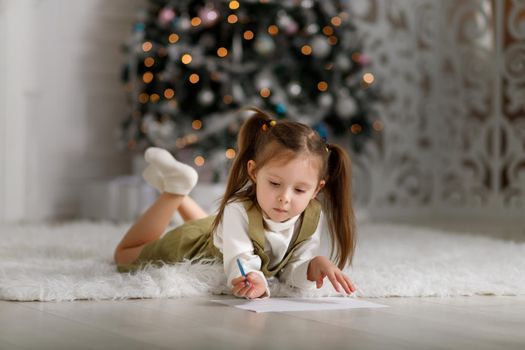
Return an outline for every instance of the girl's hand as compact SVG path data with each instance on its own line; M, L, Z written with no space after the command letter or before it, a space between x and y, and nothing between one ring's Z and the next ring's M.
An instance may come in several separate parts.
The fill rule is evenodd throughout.
M265 282L260 275L254 272L249 272L246 277L241 276L232 280L232 292L235 296L240 297L244 297L250 299L258 298L263 296L266 292L266 286Z
M339 286L341 286L347 294L350 294L356 290L355 287L347 276L343 274L339 268L333 264L330 260L323 256L317 256L311 260L308 267L307 278L310 281L315 281L318 289L322 287L324 278L327 277L330 281L337 292L341 292Z

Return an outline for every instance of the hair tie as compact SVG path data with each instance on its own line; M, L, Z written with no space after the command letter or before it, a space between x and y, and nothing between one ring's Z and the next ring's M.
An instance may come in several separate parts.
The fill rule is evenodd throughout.
M328 154L330 152L329 148L329 144L327 143L327 139L326 137L322 137L321 139L325 145L325 149Z
M263 121L262 127L262 131L264 132L268 131L271 127L275 126L277 122L275 120L271 119Z

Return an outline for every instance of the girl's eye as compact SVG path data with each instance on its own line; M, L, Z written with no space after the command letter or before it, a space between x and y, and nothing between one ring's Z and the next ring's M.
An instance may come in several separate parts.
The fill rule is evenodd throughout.
M279 183L273 182L274 181L269 181L272 186L279 186Z
M304 193L306 191L302 189L296 189L295 188L296 192L300 193Z

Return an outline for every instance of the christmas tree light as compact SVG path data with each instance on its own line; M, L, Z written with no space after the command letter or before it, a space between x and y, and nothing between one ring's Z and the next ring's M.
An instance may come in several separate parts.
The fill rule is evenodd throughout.
M383 124L373 117L373 102L377 97L376 79L372 72L363 70L370 64L368 57L362 52L358 36L344 1L285 0L280 1L164 0L150 0L147 7L139 12L130 40L127 44L128 59L123 74L129 98L130 112L122 125L123 141L129 149L140 151L153 144L174 151L191 147L195 152L193 158L200 167L218 151L225 160L234 158L235 139L240 122L237 112L240 107L253 105L272 112L279 118L292 118L311 125L326 136L328 132L350 138L354 151L360 151L371 134L383 130Z

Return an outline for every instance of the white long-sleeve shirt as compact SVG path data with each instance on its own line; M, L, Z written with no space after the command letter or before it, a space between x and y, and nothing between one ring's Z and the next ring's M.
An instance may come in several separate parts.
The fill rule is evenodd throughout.
M223 253L223 264L228 286L231 286L231 281L241 275L236 262L237 257L241 261L246 273L255 272L262 277L266 284L266 294L270 295L267 281L261 270L261 258L254 253L254 248L248 232L249 223L247 211L242 203L234 202L226 205L222 222L214 233L213 239L214 245ZM319 253L321 235L326 233L327 227L324 215L321 211L319 223L314 233L309 239L301 243L299 247L294 251L288 263L281 271L279 277L282 282L300 288L315 288L315 282L307 281L307 271L310 260ZM300 214L284 222L275 222L263 215L263 219L266 225L265 234L265 252L270 260L269 269L279 264L284 257L291 241L298 234L301 223Z

